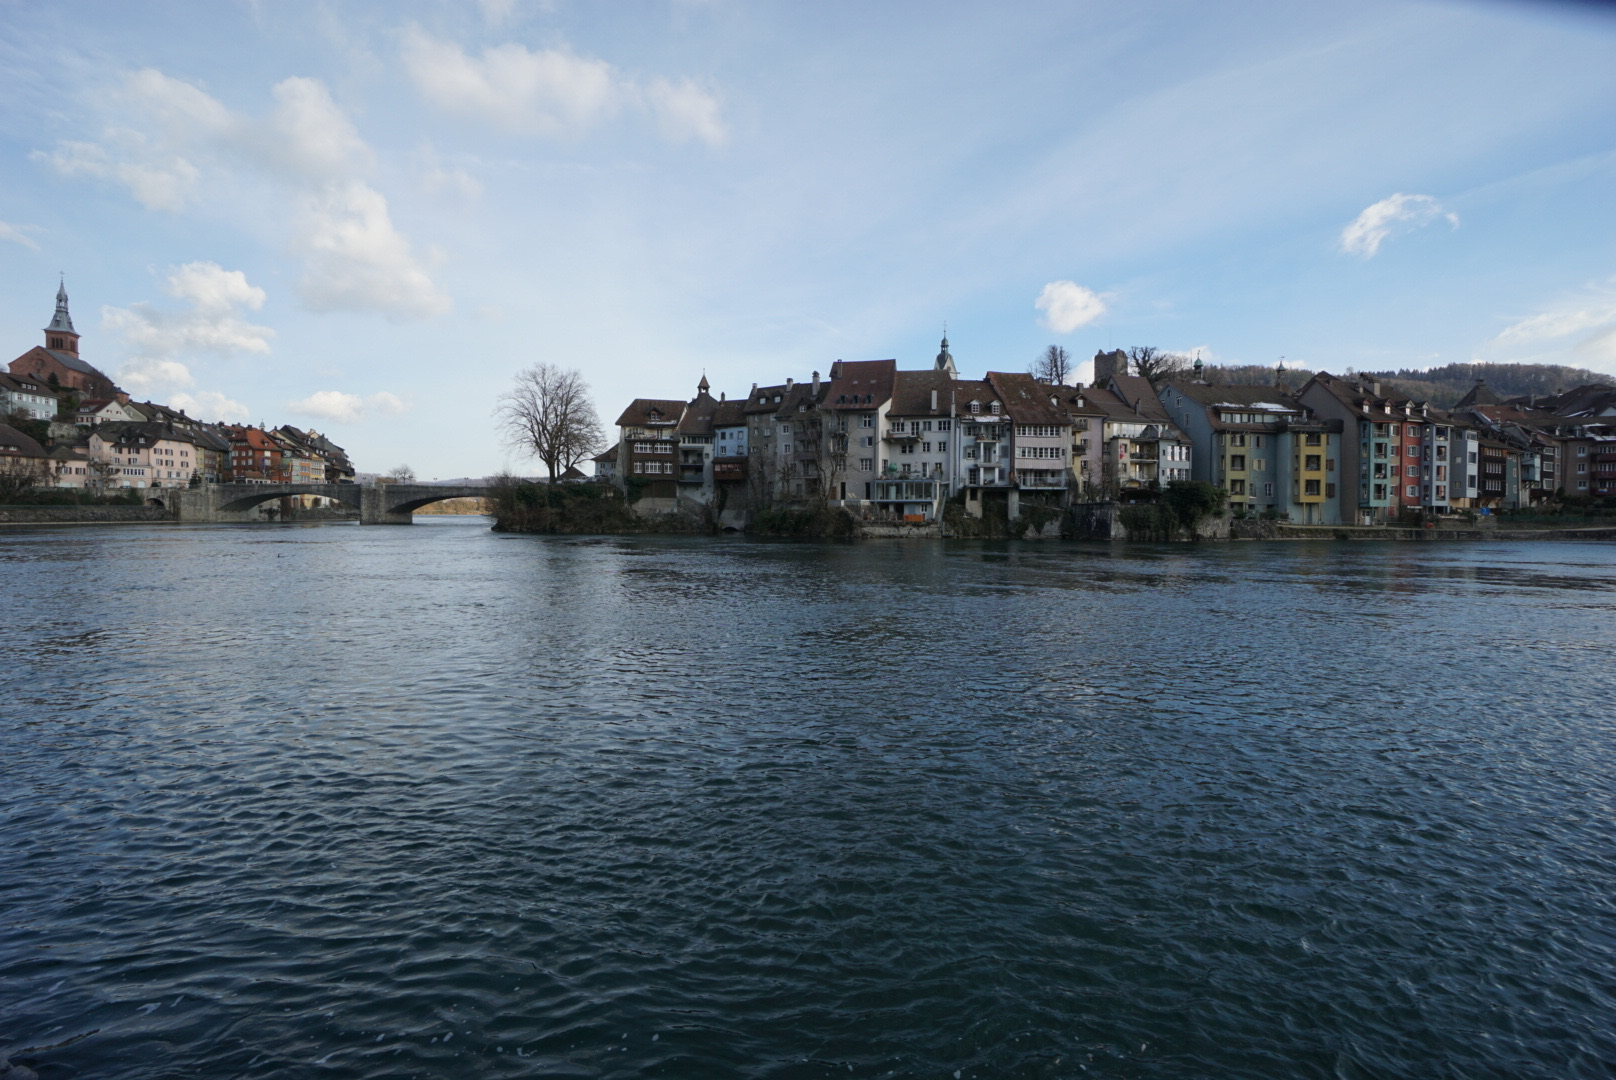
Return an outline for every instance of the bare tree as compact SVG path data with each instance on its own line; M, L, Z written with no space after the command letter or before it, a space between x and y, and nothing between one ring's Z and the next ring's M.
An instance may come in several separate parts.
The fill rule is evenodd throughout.
M45 462L38 459L7 456L0 459L0 502L8 502L38 487L48 486L49 472Z
M396 467L384 476L378 477L378 483L387 484L414 484L417 479L415 472L411 467L406 464Z
M1040 382L1053 385L1066 385L1074 372L1069 355L1063 346L1051 344L1029 368L1029 372Z
M514 388L502 395L495 415L509 446L544 462L552 483L598 449L604 437L590 394L580 372L541 362L518 373Z
M1190 359L1180 354L1165 352L1155 347L1135 346L1128 350L1129 359L1136 374L1153 383L1187 374L1190 367Z

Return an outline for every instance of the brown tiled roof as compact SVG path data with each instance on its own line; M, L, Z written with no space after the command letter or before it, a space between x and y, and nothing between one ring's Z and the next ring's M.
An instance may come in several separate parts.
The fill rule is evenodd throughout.
M1170 421L1170 417L1150 381L1139 375L1113 375L1109 386L1139 414L1155 421Z
M1061 388L1041 383L1028 373L989 372L986 377L988 382L997 392L1013 422L1020 424L1063 425L1068 424L1070 415L1060 402Z
M892 396L896 371L896 359L871 361L839 361L832 366L830 383L825 389L822 407L833 410L844 410L874 408L888 401Z
M8 457L43 458L47 455L42 446L34 439L16 428L0 423L0 456Z
M607 463L615 463L617 458L620 443L613 443L609 448L592 458L593 461Z
M950 395L955 382L946 372L934 370L895 371L889 416L905 416L950 415ZM937 407L932 409L932 392L937 394Z
M976 415L992 417L989 408L992 402L1001 400L994 388L987 381L975 380L953 380L952 385L955 415L965 417ZM969 407L972 400L978 401L982 409L981 414L971 414ZM1007 414L1001 414L1002 418L1007 418Z
M711 422L714 427L740 426L745 424L746 402L742 400L722 400L718 405L713 414Z
M671 399L653 399L635 398L617 419L616 426L649 426L655 424L667 424L671 427L679 421L685 408L685 402Z
M779 385L757 387L751 392L743 405L743 409L748 415L774 412L780 405L772 399L777 396L783 400L788 388L784 383Z

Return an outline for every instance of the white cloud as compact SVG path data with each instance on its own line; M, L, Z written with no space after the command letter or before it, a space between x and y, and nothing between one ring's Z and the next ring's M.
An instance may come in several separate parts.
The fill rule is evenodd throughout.
M646 89L646 99L665 138L672 142L683 142L693 138L715 147L726 142L728 132L720 116L721 106L716 97L689 79L674 82L657 78Z
M104 326L121 336L133 355L133 362L118 374L137 385L153 386L173 370L146 362L167 359L179 354L200 352L228 356L239 352L268 353L274 330L245 321L238 309L260 310L266 298L263 289L250 285L242 271L228 271L211 262L194 262L173 268L163 288L169 295L188 304L190 310L175 312L136 302L127 308L105 307L102 313ZM174 385L190 385L188 374Z
M374 154L320 80L302 77L287 78L272 88L273 108L262 118L232 111L201 89L150 68L128 76L112 101L145 129L109 127L98 142L65 141L52 152L32 155L64 175L89 175L123 184L139 202L151 209L179 212L200 195L240 191L239 175L270 177L301 211L287 216L296 225L288 243L306 259L299 293L314 310L375 310L396 318L420 318L446 311L451 306L392 222L386 197L362 179L374 166ZM261 342L268 331L221 317L208 321L201 316L212 311L199 294L197 311L186 317L165 316L143 305L109 310L108 319L142 355L165 355L181 348L251 349L254 330ZM448 174L440 181L468 193L476 182L464 174Z
M179 361L149 357L141 358L137 357L122 366L116 374L119 384L139 395L147 396L194 385L195 380L188 366Z
M200 174L197 166L182 155L153 151L148 153L149 141L137 132L126 129L110 129L106 134L106 144L63 140L53 152L34 151L30 159L48 164L63 176L85 175L118 182L127 187L135 199L149 209L174 212L182 209L189 201ZM127 155L133 155L142 159L115 158L107 143Z
M1068 280L1059 280L1045 285L1035 302L1035 308L1045 313L1042 324L1054 332L1063 334L1071 332L1100 318L1106 309L1102 298L1093 291Z
M401 54L405 67L423 98L448 113L475 118L511 132L555 137L586 131L628 108L649 114L665 139L676 143L697 140L712 146L722 145L728 135L717 96L693 80L656 78L643 88L602 60L579 56L563 48L531 50L516 42L493 46L474 58L456 43L433 38L414 25L403 32Z
M15 226L0 220L0 239L16 243L35 251L39 251L39 244L26 234L31 231L37 231L36 227L24 226Z
M307 305L317 311L350 310L376 310L398 319L444 313L452 304L416 261L408 242L393 226L385 199L365 183L333 184L307 201L301 244L305 253L305 274L297 289Z
M430 167L422 172L421 179L422 188L429 194L449 193L470 200L478 199L483 191L483 184L461 168Z
M491 25L500 25L507 21L513 15L516 5L516 0L477 0L482 11L485 21Z
M433 39L413 25L405 31L402 52L405 67L423 97L447 112L479 118L515 132L556 135L587 128L614 111L621 101L621 86L611 66L603 61L580 57L559 48L533 51L511 42L484 50L480 58L469 57L458 44Z
M1459 223L1458 214L1444 211L1437 200L1431 196L1396 193L1368 207L1340 233L1340 246L1345 253L1361 255L1367 260L1375 255L1384 241L1394 234L1405 234L1444 217L1455 229Z
M195 418L208 422L216 422L248 419L249 413L245 406L221 393L213 391L205 391L195 394L179 392L171 396L168 403L170 407L178 409Z
M328 182L368 170L373 163L373 153L319 80L294 76L279 83L271 90L277 106L263 123L250 126L242 145L250 153L257 154L267 167L315 182Z
M372 394L366 397L334 390L321 390L303 399L286 403L287 407L295 413L317 419L342 423L359 423L371 415L395 415L407 411L408 405L394 394L383 391Z
M1616 278L1588 285L1579 293L1549 306L1543 311L1508 326L1489 343L1493 351L1514 359L1562 362L1608 366L1616 363Z

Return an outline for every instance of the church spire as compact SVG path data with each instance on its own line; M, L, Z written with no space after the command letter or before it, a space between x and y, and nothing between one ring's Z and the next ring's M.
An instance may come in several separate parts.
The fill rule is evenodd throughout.
M56 301L55 314L47 330L75 333L69 312L68 301L68 296L65 290L65 277L59 285Z
M957 370L949 349L949 344L945 331L941 344L941 350L936 359L935 370L947 373L950 378L957 378Z
M49 325L45 330L47 348L77 355L79 335L75 332L69 311L68 298L64 278L59 284L54 315Z

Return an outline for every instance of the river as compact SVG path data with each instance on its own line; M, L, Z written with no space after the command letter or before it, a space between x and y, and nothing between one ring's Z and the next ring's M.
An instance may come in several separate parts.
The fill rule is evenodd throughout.
M44 1080L173 1077L634 1077L1555 1078L1611 1076L1616 1056L1616 545L1591 543L1098 545L932 542L837 545L678 537L560 538L494 535L480 518L420 517L412 529L348 525L40 528L0 530L5 635L0 650L0 1055L32 1064Z

